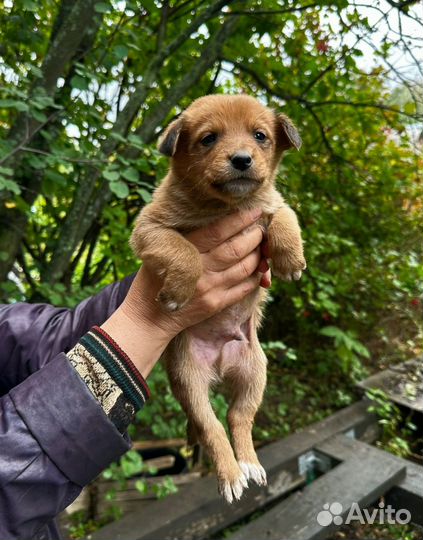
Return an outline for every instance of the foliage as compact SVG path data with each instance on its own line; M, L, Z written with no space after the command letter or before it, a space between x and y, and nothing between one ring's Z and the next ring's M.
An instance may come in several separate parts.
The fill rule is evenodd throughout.
M87 512L83 510L80 510L71 514L69 518L69 538L77 540L86 538L100 528L114 520L118 519L120 516L119 510L117 513L115 508L110 508L108 512L105 515L98 519L87 518Z
M5 0L0 13L0 297L3 302L46 301L71 307L109 283L134 272L138 266L129 249L128 238L135 217L165 173L168 162L156 150L157 137L165 125L196 97L209 93L248 92L275 109L283 109L299 127L303 140L303 151L286 155L278 176L279 189L298 214L303 228L308 269L299 283L274 282L261 337L270 360L268 393L258 418L256 436L267 439L280 436L349 403L355 397L354 382L364 374L372 350L368 343L383 331L381 323L389 313L396 326L417 331L423 291L421 212L423 201L421 141L417 138L422 129L421 54L419 39L406 35L407 22L422 30L413 2L334 0L288 2L280 0L162 0L58 0ZM149 380L154 398L138 416L137 426L150 426L153 435L164 438L185 435L185 417L169 390L162 368L157 368ZM131 453L106 473L124 481L129 469L143 467ZM221 420L226 416L226 401L218 393L213 401ZM414 69L396 69L393 58L401 52Z
M102 472L102 477L107 480L112 480L116 482L119 490L123 490L127 488L127 484L128 479L138 476L142 473L147 473L154 474L158 471L153 467L147 467L144 463L139 453L134 450L130 450L120 458L119 463L113 463L106 469ZM151 486L151 490L158 498L162 498L171 493L175 493L177 489L173 481L170 477L166 477L162 481L155 483ZM135 487L140 493L144 494L148 492L149 488L148 483L141 478L136 480ZM107 491L106 496L106 500L111 501L115 500L117 492L117 488L112 488Z
M340 362L341 368L344 373L350 374L353 380L357 380L364 375L363 368L359 356L369 358L370 354L368 350L361 342L357 340L357 336L355 332L349 331L343 331L339 328L334 326L326 326L320 330L320 334L334 339L335 352Z
M135 488L142 494L146 494L150 490L158 499L163 498L170 494L178 492L172 478L166 477L159 482L154 483L150 486L141 475L144 473L156 474L157 470L152 467L147 467L143 461L139 453L134 450L129 450L126 454L121 457L118 463L113 463L106 469L102 472L102 478L108 481L113 481L117 486L107 490L105 494L105 500L111 503L100 516L89 516L86 510L77 511L72 514L69 519L69 534L71 538L77 539L86 537L108 523L122 517L122 508L115 503L117 492L127 489L128 485L128 480L135 477L139 477L134 483Z
M381 389L373 389L367 393L367 397L373 402L368 411L375 413L379 418L379 423L382 428L382 437L379 443L383 448L401 457L409 457L411 453L410 442L418 427L408 418L404 419L400 410L388 397Z

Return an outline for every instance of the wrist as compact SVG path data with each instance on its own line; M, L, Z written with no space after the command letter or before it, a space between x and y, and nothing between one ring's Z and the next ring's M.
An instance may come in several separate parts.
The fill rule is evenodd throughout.
M134 317L129 305L124 301L122 305L101 326L113 339L128 356L144 378L147 377L157 362L173 336L171 332L166 332L161 328L156 326L146 318L140 316Z

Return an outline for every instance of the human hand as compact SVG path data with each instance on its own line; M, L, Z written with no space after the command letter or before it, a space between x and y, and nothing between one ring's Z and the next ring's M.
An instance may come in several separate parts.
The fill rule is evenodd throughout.
M163 280L155 274L154 268L149 268L145 265L139 270L123 303L118 309L102 326L116 340L146 377L171 339L183 330L212 316L223 309L240 301L260 285L266 288L270 286L270 271L265 257L262 253L263 230L257 223L261 215L260 211L253 210L236 213L225 217L209 226L190 233L187 237L199 250L203 267L203 273L198 281L194 297L179 311L172 313L164 313L156 299Z
M270 287L270 275L269 268L260 248L263 238L263 230L257 223L261 215L260 211L254 210L231 214L212 224L187 235L187 239L195 245L200 253L204 270L197 284L195 295L189 303L176 313L168 314L163 312L155 299L161 285L161 279L154 274L154 269L143 266L137 275L125 302L125 307L133 317L149 320L157 330L172 337L184 329L212 316L225 308L238 302L260 285Z

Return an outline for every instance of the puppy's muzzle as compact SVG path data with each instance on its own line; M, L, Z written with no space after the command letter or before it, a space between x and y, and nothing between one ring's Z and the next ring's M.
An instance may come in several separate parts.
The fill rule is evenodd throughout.
M213 184L214 188L223 194L229 195L236 198L244 197L252 193L258 189L260 185L259 181L255 179L244 176L239 176L241 177L231 179L224 181L216 182Z

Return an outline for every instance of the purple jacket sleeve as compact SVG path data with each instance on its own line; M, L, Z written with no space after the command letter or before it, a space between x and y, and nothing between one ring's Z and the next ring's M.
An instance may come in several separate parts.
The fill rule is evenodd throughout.
M129 449L129 442L110 421L64 354L95 324L101 324L121 303L129 287L131 278L108 287L98 295L85 301L74 310L56 308L46 305L17 304L0 308L0 378L3 394L0 400L0 538L4 540L21 538L27 540L47 531L43 538L51 537L52 527L46 528L48 522L75 499L81 489L113 461Z

